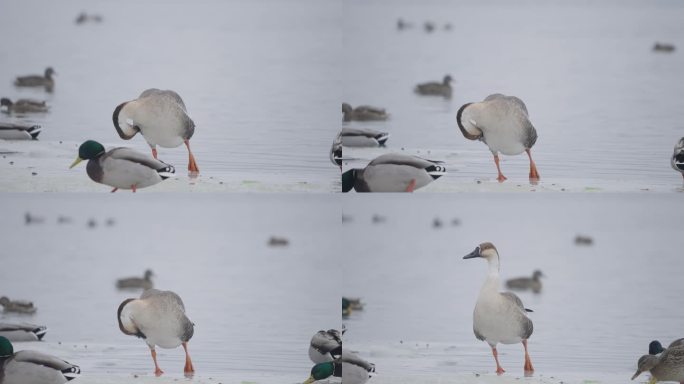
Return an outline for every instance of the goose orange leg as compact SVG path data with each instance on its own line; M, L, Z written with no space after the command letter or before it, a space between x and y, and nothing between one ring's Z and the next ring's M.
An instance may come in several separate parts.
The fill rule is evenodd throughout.
M136 185L131 185L132 192L134 193L138 190L137 189Z
M497 367L496 371L497 375L502 375L505 371L500 365L498 358L498 354L497 350L495 346L492 347L492 351L493 355L494 356Z
M406 189L406 192L413 192L415 188L416 184L416 180L412 178Z
M116 192L118 189L118 187L116 187L112 189L111 192L112 193Z
M188 138L184 141L188 150L189 156L188 170L191 174L196 175L200 174L199 173L199 169L197 165L194 157L191 151Z
M535 183L539 181L540 180L540 176L538 172L535 164L531 157L531 153L530 149L526 149L526 151L530 161L530 171L529 176L530 182Z
M524 371L526 375L531 375L534 371L529 354L528 353L527 340L523 340L522 343L524 347L525 355Z
M498 154L494 154L494 160L497 168L498 174L497 180L501 183L508 179L502 174L500 167Z
M156 149L157 148L153 146L152 148L151 146L152 152L152 154L155 159L159 158L158 157L158 154Z
M186 376L194 374L195 371L190 357L188 351L187 346L187 342L183 342L182 344L185 351L186 356L186 360L184 368L184 372Z
M160 376L164 373L160 368L157 362L156 354L156 350L154 348L150 348L151 352L151 353L155 367L155 376L159 377Z

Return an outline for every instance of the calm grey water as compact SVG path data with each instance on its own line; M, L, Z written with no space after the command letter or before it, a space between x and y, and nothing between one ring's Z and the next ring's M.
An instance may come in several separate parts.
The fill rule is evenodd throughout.
M284 195L222 195L204 194L200 200L188 195L166 196L161 200L152 195L131 195L105 196L90 194L23 195L5 194L0 201L2 245L0 252L0 295L33 300L39 309L36 315L28 317L0 313L0 321L28 321L49 326L46 343L63 342L63 348L73 349L60 356L81 366L85 375L151 374L153 367L148 348L143 341L120 333L116 319L116 309L125 298L139 296L140 292L120 292L115 287L116 278L142 274L149 267L157 275L155 287L176 291L184 300L189 318L197 325L189 346L199 378L232 378L230 382L295 383L307 378L311 365L307 354L310 338L318 329L339 328L339 275L333 273L338 267L328 251L339 222L339 206L324 196ZM182 375L183 351L179 348L174 350L158 349L160 365L171 378ZM269 248L266 243L272 234L289 238L290 246L283 248ZM43 224L24 226L24 215L27 211L45 219ZM59 214L73 218L72 224L57 225ZM100 224L92 229L85 224L91 217ZM105 226L104 221L111 216L117 223L111 227Z
M493 92L515 95L525 101L540 138L532 151L545 185L554 184L579 190L585 187L632 191L644 188L670 190L681 187L681 178L668 166L672 149L684 132L680 117L684 72L684 23L684 3L670 0L648 1L472 1L346 0L344 4L343 99L354 105L367 104L386 107L392 119L379 123L351 123L350 126L364 126L391 132L387 150L406 152L445 161L451 173L438 181L442 190L454 190L460 185L480 178L495 183L496 171L489 149L482 143L465 140L454 121L458 108L467 102L479 101ZM411 90L416 83L441 79L447 72L455 79L453 100L415 96ZM502 169L512 183L527 182L528 163L526 155L503 158ZM348 162L349 167L362 166L380 153L372 150L345 149L345 156L362 159ZM657 54L650 50L656 41L674 43L678 48L673 54ZM401 31L395 29L398 18L414 23L417 28ZM422 23L427 20L435 22L439 29L429 35L422 30ZM447 21L453 25L451 32L440 29Z
M175 90L182 96L197 127L191 143L203 176L232 180L252 180L273 184L306 181L317 191L336 191L339 175L328 159L332 130L327 126L338 117L339 84L337 78L340 3L336 1L301 0L219 1L93 1L73 0L58 2L8 0L0 3L0 29L6 37L0 49L0 95L13 98L22 97L45 98L52 107L50 114L28 118L44 127L40 140L80 142L90 138L112 145L134 147L146 153L151 151L141 136L125 142L118 137L111 121L113 110L119 103L136 98L143 90L152 87ZM50 65L57 71L55 92L50 96L39 90L14 89L14 76L42 72ZM160 158L185 170L187 162L187 150L180 148L160 150ZM74 21L80 11L102 14L103 23L77 26ZM2 114L0 121L16 119Z
M647 352L649 342L654 339L669 342L682 336L681 270L684 266L680 253L684 243L677 225L684 205L677 195L648 196L640 195L492 195L460 194L456 196L441 195L387 196L345 196L343 204L347 219L342 228L344 295L363 297L367 304L364 311L357 312L344 322L348 328L344 347L356 350L378 366L378 383L421 383L421 378L452 377L456 374L493 372L495 368L489 345L476 339L472 331L472 313L478 293L486 277L487 265L483 260L462 260L481 242L492 241L500 252L502 279L531 275L534 269L541 269L546 276L542 294L519 293L526 307L533 309L534 333L528 342L537 377L555 377L566 382L582 382L586 379L609 383L626 383L636 369L637 359ZM523 353L522 345L504 345L499 347L501 363L510 376L522 377ZM592 236L594 246L575 246L576 234ZM381 224L372 224L372 215L381 215L387 220ZM432 228L435 217L445 222L441 229ZM450 225L453 218L460 219L460 226Z

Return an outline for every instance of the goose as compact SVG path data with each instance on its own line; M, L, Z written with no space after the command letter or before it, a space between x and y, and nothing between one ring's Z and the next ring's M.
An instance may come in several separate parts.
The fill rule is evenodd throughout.
M342 192L349 192L352 188L359 192L412 192L416 189L422 188L446 173L446 168L434 161L397 153L388 153L373 159L364 169L351 169L342 174Z
M506 281L506 287L510 289L525 290L529 289L536 293L541 292L542 288L542 284L540 278L545 277L540 270L534 270L532 277L522 277L518 278L510 279Z
M524 372L530 375L534 370L528 353L527 342L533 331L533 322L527 317L527 313L532 311L525 308L521 300L514 294L510 292L499 293L500 280L499 275L499 253L492 243L486 242L481 244L471 253L463 257L464 259L483 258L487 260L489 268L488 276L479 294L473 316L473 328L475 335L478 340L486 341L490 346L496 363L496 372L499 376L505 372L499 363L496 345L500 343L505 344L514 344L522 342L525 354Z
M56 73L52 67L47 67L45 71L43 76L39 75L33 75L21 76L16 78L14 84L15 86L24 87L43 87L49 92L53 91L54 85L54 79L51 77Z
M171 90L161 90L153 88L143 91L137 99L121 103L115 109L113 115L114 126L121 139L128 140L133 138L139 131L152 149L153 158L157 158L157 145L166 148L174 148L184 143L188 150L189 157L188 170L191 176L199 175L199 169L190 148L189 141L195 130L195 125L193 121L187 114L186 107L181 97L175 92Z
M12 312L30 314L36 313L37 309L31 301L23 300L10 300L7 296L2 296L0 299L0 305L3 306L5 312Z
M364 105L353 108L350 104L346 103L342 103L343 120L344 122L355 121L382 121L387 120L388 116L385 109L369 106Z
M25 350L15 352L12 343L7 338L0 336L0 383L5 384L62 384L79 376L81 371L78 366L67 362L51 355L35 351Z
M342 128L340 135L342 145L348 147L375 147L384 146L389 137L389 133L371 129L347 128Z
M681 173L684 179L684 137L679 140L679 141L675 147L674 152L671 159L671 164L674 170Z
M49 108L44 101L40 101L29 99L19 99L13 103L9 98L0 98L0 106L5 106L8 113L16 113L20 114L27 113L42 113L47 112Z
M151 278L155 274L148 268L144 273L144 277L131 277L119 279L117 281L117 288L122 289L136 289L141 288L145 290L153 288L153 283Z
M529 178L532 183L537 183L540 177L530 152L537 139L537 133L529 118L527 108L523 101L516 97L499 94L491 94L481 102L464 104L457 112L456 120L459 128L464 137L470 140L479 140L484 142L489 148L493 155L498 174L497 181L502 182L507 179L501 172L498 153L506 155L517 155L526 152L530 161L530 169Z
M31 341L41 341L47 331L47 327L26 323L0 323L0 336L6 338L10 341L20 342Z
M451 98L452 94L452 90L451 83L453 79L450 75L445 75L441 83L437 82L430 82L419 84L414 88L414 92L421 95L437 96L441 96L445 98Z
M150 349L155 368L155 375L159 376L163 373L157 362L155 346L167 349L172 349L182 345L186 356L184 371L186 375L192 375L195 371L189 354L187 345L194 333L194 325L185 314L185 308L181 298L175 292L150 289L143 292L139 299L130 298L123 301L118 308L117 315L120 330L125 334L138 337L144 339Z
M664 350L661 344L658 340L653 340L649 345L649 355L655 355L659 354L664 351ZM675 347L684 346L684 338L680 338L672 342L668 347L668 349L671 348Z
M0 122L0 139L9 140L36 140L42 129L40 125L29 125L9 123Z
M684 382L684 346L680 345L666 349L659 356L649 355L644 355L638 360L636 373L631 377L632 381L642 373L648 371L652 374L648 384L653 384L659 381L667 381Z
M86 169L88 175L93 181L113 187L112 193L120 189L131 189L134 193L139 188L144 188L158 183L172 176L175 171L174 167L161 161L140 153L132 149L120 147L111 149L107 152L100 142L89 140L79 146L79 155L69 168L73 168L84 160L89 160Z
M353 352L343 350L341 357L333 361L316 364L312 369L310 377L303 384L308 384L331 377L341 377L344 384L365 384L370 377L370 373L375 371L375 365L366 361Z
M323 330L318 331L312 338L310 344L308 353L311 360L315 364L333 361L341 356L342 350L342 341L340 331L333 329L325 331Z

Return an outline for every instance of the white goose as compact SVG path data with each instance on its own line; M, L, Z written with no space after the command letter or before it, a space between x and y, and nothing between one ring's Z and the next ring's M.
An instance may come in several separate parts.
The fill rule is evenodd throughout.
M327 330L329 331L320 330L312 337L309 348L309 357L315 364L327 362L330 362L340 357L342 350L342 341L340 331L333 329Z
M184 371L187 376L194 374L194 368L186 346L194 333L194 325L185 314L185 308L181 299L176 293L169 291L161 291L154 289L149 289L142 293L140 299L127 299L120 304L117 314L120 329L124 334L138 337L144 339L150 349L155 366L155 375L160 376L163 372L157 363L155 346L167 349L172 349L182 345L185 351L186 358Z
M190 149L189 141L195 130L195 125L193 121L187 114L186 107L181 97L175 92L171 90L161 90L152 88L142 92L138 99L122 103L115 108L113 115L113 122L119 136L125 140L131 139L140 131L152 150L153 158L157 158L156 145L167 148L175 148L184 143L188 149L189 157L188 169L191 175L196 176L199 172L195 159Z
M531 157L531 149L537 139L537 133L529 118L527 109L523 101L516 97L499 94L491 94L484 101L476 103L467 103L458 110L456 120L461 133L469 140L479 140L484 142L492 152L498 173L497 181L502 182L507 179L501 172L498 153L506 155L516 155L526 152L530 161L530 169L529 178L532 183L537 183L540 177L535 164Z
M534 370L528 353L527 342L533 331L533 323L527 316L527 312L532 312L523 306L522 301L514 294L510 292L499 293L500 280L499 273L499 254L492 243L486 242L481 244L463 259L482 258L488 260L489 270L488 276L481 290L474 310L473 321L473 328L476 338L487 342L490 346L497 366L496 371L499 376L505 372L499 363L496 345L500 343L507 344L514 344L522 342L525 352L524 372L530 375Z

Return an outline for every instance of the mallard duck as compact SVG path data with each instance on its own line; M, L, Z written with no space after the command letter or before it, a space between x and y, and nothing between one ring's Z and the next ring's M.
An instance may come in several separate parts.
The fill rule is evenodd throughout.
M9 123L0 122L0 139L9 140L36 140L41 131L41 125L28 125Z
M384 146L389 137L389 133L371 129L347 128L342 128L342 129L339 135L342 145L348 147L373 147Z
M153 158L157 158L156 145L166 148L174 148L184 143L187 147L189 156L188 169L191 176L195 176L200 172L190 148L189 141L195 130L195 125L193 121L187 114L186 107L181 97L175 92L171 90L161 90L152 88L143 91L137 99L119 104L115 109L113 115L113 122L117 132L122 139L127 140L131 139L140 131L152 150Z
M102 16L97 14L94 14L90 15L85 12L81 12L77 17L75 21L76 24L79 25L87 22L91 22L98 23L102 21Z
M649 354L652 355L656 355L662 353L664 350L661 344L658 340L654 340L650 342L649 347ZM668 347L668 349L671 348L675 347L684 346L684 338L680 338L672 342Z
M2 296L0 299L0 305L3 306L5 312L12 312L30 314L36 313L37 309L31 301L23 300L10 300L7 296Z
M680 345L666 349L659 356L649 355L643 355L638 361L638 365L636 373L630 378L633 380L643 372L650 371L652 377L649 381L649 384L654 384L660 381L667 381L684 382L684 346Z
M441 83L439 82L430 82L419 84L414 88L415 92L421 95L436 96L441 96L447 98L451 98L452 94L452 90L451 83L453 79L450 75L446 75Z
M684 178L684 137L679 140L679 141L675 147L674 152L671 159L671 164L674 170L681 173Z
M510 279L506 281L506 285L508 289L526 290L530 289L535 293L541 292L542 286L541 277L545 277L540 270L534 270L532 277L522 277Z
M51 92L54 87L54 79L51 77L56 73L52 67L47 67L45 71L43 76L37 75L30 75L17 77L14 83L15 86L24 87L44 87L47 91Z
M465 104L458 110L456 120L461 133L469 140L479 140L484 142L493 154L498 173L497 181L502 182L506 180L500 169L498 152L507 155L516 155L526 152L530 161L530 171L529 176L530 182L535 183L540 179L536 166L531 157L531 149L537 141L537 133L529 118L527 108L523 101L516 97L499 94L491 94L481 102Z
M47 327L26 323L0 323L0 336L4 337L11 341L19 342L32 341L41 341L47 331Z
M62 384L79 376L81 371L78 366L67 362L51 355L35 351L27 350L15 352L12 344L7 338L0 336L0 383L5 384Z
M375 365L366 361L353 352L343 351L341 357L333 361L316 364L312 369L310 376L303 384L308 384L331 377L341 377L344 384L365 384L370 377L370 373L375 371Z
M153 283L150 277L154 276L153 272L148 268L144 273L144 277L132 277L124 278L117 280L117 288L122 289L144 289L144 290L153 288Z
M144 188L158 183L172 176L175 171L174 167L159 160L151 158L132 149L120 147L111 149L105 152L105 148L99 142L88 140L79 146L79 154L76 160L69 166L72 168L84 160L88 160L86 171L89 177L96 182L114 187L113 192L119 189L131 189L134 193L139 188Z
M389 153L380 156L374 159L364 169L351 169L342 174L342 192L349 192L352 188L359 192L412 192L416 189L422 188L446 173L445 167L433 161L403 154Z
M120 329L124 334L138 337L144 339L150 349L155 368L155 375L160 376L163 372L157 363L155 346L167 349L172 349L182 345L186 356L184 369L185 375L192 375L194 370L187 345L194 333L194 325L185 314L185 307L180 297L175 292L150 289L143 292L139 299L126 299L120 305L117 312L117 317Z
M20 114L25 113L42 113L47 112L49 108L46 104L45 101L41 101L29 99L19 99L13 103L9 98L0 98L0 106L5 106L8 113L16 113Z
M478 340L486 341L490 345L496 364L496 372L499 376L505 372L499 363L496 345L500 343L507 344L514 344L522 342L525 352L524 372L529 375L534 371L527 347L527 341L533 332L533 322L527 317L527 313L532 311L525 308L521 300L514 294L510 292L499 293L500 280L499 275L499 253L492 243L487 242L481 244L472 252L464 257L464 259L483 258L487 260L489 268L488 276L481 290L474 310L473 321L473 327L475 335Z
M385 109L369 106L364 105L353 108L350 104L346 103L342 103L343 121L347 122L352 121L380 121L387 120L388 116Z
M309 348L309 357L315 364L332 361L341 356L342 350L342 341L340 331L333 329L331 329L326 331L322 330L319 331L312 337Z

